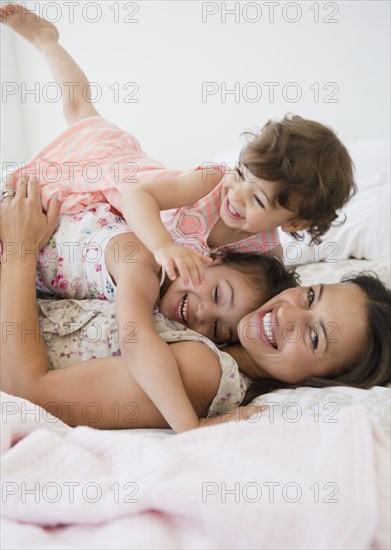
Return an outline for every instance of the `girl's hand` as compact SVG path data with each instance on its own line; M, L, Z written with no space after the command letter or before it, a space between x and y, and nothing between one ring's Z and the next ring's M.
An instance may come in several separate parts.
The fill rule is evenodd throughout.
M38 179L34 176L23 176L18 182L15 195L5 197L0 207L1 221L1 227L0 231L1 239L6 251L5 245L19 248L24 246L27 251L32 251L36 247L38 253L41 248L46 244L57 226L61 206L61 202L55 197L51 200L46 214L43 213L40 197L40 189ZM5 188L12 189L12 185L8 182Z
M204 263L210 263L214 260L208 257L204 257L189 248L173 243L160 248L154 253L155 261L164 268L168 276L171 280L175 280L178 275L182 277L185 284L191 282L195 285L201 284L204 279Z
M245 406L239 407L220 416L209 418L200 418L198 427L203 427L213 425L221 424L234 421L238 422L243 421L249 421L250 417L256 414L258 419L262 417L262 411L267 410L268 406L247 405ZM254 419L250 421L254 424Z

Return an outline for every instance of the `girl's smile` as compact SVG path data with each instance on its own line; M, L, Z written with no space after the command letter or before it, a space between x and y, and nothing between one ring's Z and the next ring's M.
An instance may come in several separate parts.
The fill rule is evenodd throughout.
M259 289L254 289L248 282L246 278L242 273L223 264L216 263L205 268L205 280L201 285L184 284L180 277L173 281L161 298L159 306L160 311L169 319L173 319L187 327L200 333L218 344L238 340L237 327L241 318L253 309L254 300L258 301Z

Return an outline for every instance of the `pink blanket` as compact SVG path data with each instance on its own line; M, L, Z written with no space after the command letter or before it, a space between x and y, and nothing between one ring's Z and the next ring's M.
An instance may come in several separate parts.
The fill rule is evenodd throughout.
M319 548L389 548L389 465L390 447L387 438L371 423L364 406L351 406L340 410L335 422L315 422L313 417L303 417L296 423L281 419L272 421L267 412L242 423L233 422L176 435L150 430L104 431L86 427L70 428L28 401L2 394L2 543L4 548L178 548L244 549Z

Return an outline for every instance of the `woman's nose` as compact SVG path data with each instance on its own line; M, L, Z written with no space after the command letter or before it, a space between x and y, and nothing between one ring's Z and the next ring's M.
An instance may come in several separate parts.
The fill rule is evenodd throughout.
M285 336L289 334L296 333L300 332L306 321L306 317L308 312L298 306L294 306L289 303L282 303L279 307L277 313L277 319L278 325L282 335Z

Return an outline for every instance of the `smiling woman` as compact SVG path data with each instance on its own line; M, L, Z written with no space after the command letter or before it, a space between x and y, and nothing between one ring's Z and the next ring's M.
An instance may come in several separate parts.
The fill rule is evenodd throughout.
M365 389L377 385L391 384L391 293L375 275L359 274L340 283L288 289L284 291L254 312L247 315L239 322L238 332L242 348L235 350L233 355L239 362L242 371L255 380L247 392L242 404L247 404L257 395L280 388L294 388L300 386L325 387L329 386L346 385Z

